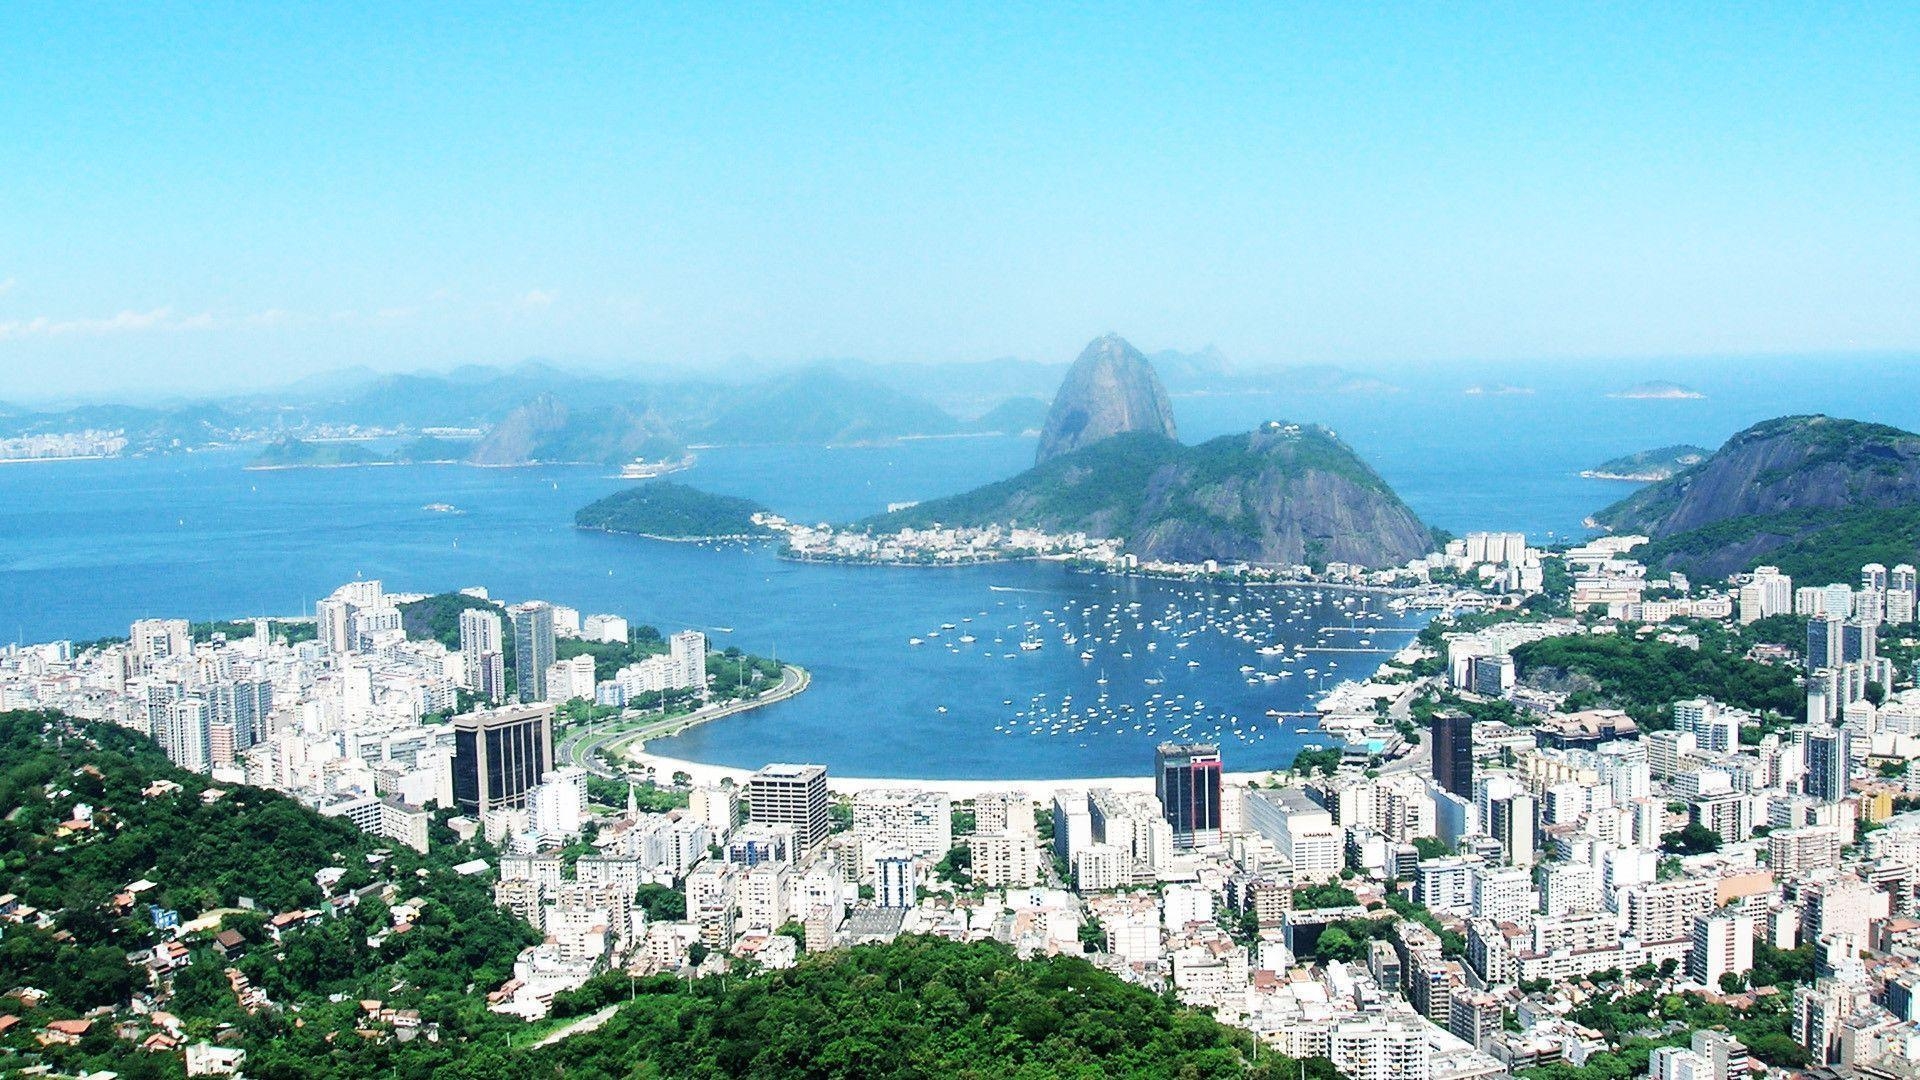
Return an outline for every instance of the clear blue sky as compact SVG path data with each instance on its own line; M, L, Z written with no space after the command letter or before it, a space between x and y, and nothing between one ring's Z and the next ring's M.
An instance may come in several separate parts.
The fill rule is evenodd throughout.
M801 5L732 12L463 5L14 5L0 17L0 396L282 381L349 364L401 370L541 356L620 367L833 356L891 359L1067 358L1096 333L1115 328L1148 348L1215 344L1246 361L1334 363L1918 349L1920 336L1920 7L1905 5L1379 5L1250 5L1247 12L1092 4L1072 11Z

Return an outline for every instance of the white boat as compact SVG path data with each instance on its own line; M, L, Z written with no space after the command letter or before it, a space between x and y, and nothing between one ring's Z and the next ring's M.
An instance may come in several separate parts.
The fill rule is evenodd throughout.
M1031 639L1021 641L1020 648L1024 651L1035 651L1039 650L1044 646L1042 641Z
M918 646L923 644L923 640L918 637L910 637L908 643L911 646Z

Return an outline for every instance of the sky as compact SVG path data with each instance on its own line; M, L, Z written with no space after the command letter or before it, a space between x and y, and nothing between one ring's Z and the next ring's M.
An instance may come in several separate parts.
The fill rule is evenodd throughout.
M1207 345L1248 363L1431 364L1456 361L1920 351L1920 6L1910 5L1182 5L668 5L20 4L0 6L0 399L269 385L348 366L409 370L542 358L625 371L842 357L877 360L1068 359L1093 335L1116 329L1148 349Z

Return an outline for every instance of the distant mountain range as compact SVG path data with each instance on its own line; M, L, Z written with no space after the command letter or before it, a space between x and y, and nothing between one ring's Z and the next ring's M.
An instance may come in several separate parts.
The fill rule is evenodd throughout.
M1740 432L1700 463L1639 491L1593 515L1596 522L1616 532L1648 534L1654 543L1640 554L1649 564L1716 578L1768 562L1815 583L1851 580L1865 562L1920 562L1920 435L1888 426L1811 414L1768 420Z

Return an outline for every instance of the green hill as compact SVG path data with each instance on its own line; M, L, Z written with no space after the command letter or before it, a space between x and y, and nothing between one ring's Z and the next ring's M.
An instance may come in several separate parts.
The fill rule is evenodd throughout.
M1699 464L1643 489L1594 515L1597 522L1618 533L1646 533L1655 543L1642 554L1651 564L1717 578L1762 563L1798 565L1813 580L1848 580L1863 561L1914 562L1911 524L1920 505L1920 436L1888 426L1814 415L1773 419L1743 430ZM1830 579L1819 576L1833 570L1843 570Z
M1582 472L1581 476L1589 478L1655 482L1667 479L1679 472L1705 459L1711 451L1689 444L1678 444L1616 457Z
M859 523L874 530L895 531L905 527L1013 525L1119 539L1142 558L1195 562L1210 559L1287 565L1347 561L1378 567L1398 564L1430 550L1431 534L1378 476L1331 432L1317 426L1272 422L1247 435L1224 436L1192 448L1149 432L1125 432L1046 460L1015 477L956 496L932 500Z
M37 987L50 995L45 1009L58 1016L123 1005L148 979L135 951L170 936L153 928L147 905L175 911L183 922L216 910L252 944L238 967L282 1005L320 1004L335 993L421 1004L466 998L468 985L494 986L509 975L515 954L538 935L492 904L489 883L451 872L451 863L470 856L442 829L446 846L429 857L360 831L344 819L322 816L283 795L247 786L221 785L172 765L149 739L125 729L44 713L0 712L0 807L0 893L11 893L51 917L51 926L10 925L0 941L0 985ZM386 904L367 899L313 928L291 932L277 948L265 945L265 917L293 910L331 910L314 874L332 866L345 872L333 895L391 881L402 898L421 897L426 903L412 930L375 948L366 939L386 929ZM176 1011L193 1020L241 1019L204 932L186 938L200 971L171 979ZM92 827L70 833L60 827L84 805L91 808ZM123 907L114 898L142 878L154 884ZM179 785L178 792L147 794L157 780ZM219 980L213 993L196 980Z
M766 508L750 500L713 494L666 480L652 480L618 492L580 509L576 514L575 526L668 539L697 539L772 536L773 531L752 521L754 514L764 513Z
M253 458L247 467L257 469L329 468L369 465L380 461L381 457L365 445L357 442L309 441L282 438L268 444Z

